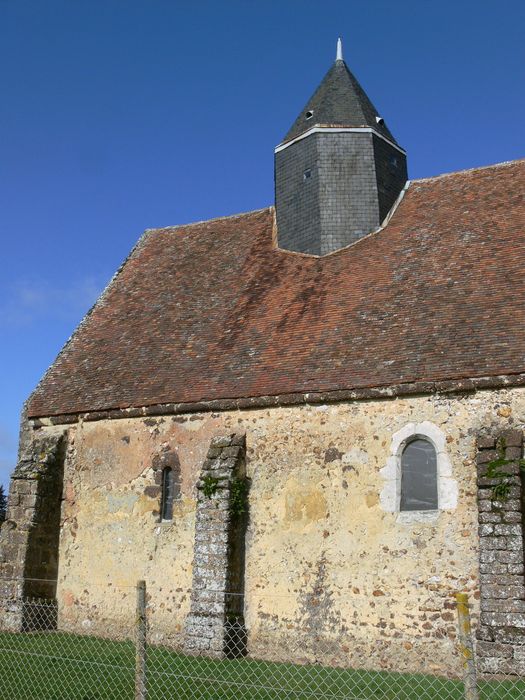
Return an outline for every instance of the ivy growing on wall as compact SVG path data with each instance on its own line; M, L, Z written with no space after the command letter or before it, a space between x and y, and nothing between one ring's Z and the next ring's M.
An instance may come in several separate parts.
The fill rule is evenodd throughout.
M236 478L231 481L230 498L230 512L233 517L238 517L246 512L247 497L247 479Z
M219 479L210 475L206 475L203 479L201 489L206 498L210 499L216 492L218 488Z
M494 484L492 488L491 497L491 501L507 501L511 486L510 475L502 469L507 466L518 462L521 471L525 471L525 459L518 460L505 458L505 450L506 448L505 439L502 437L498 439L496 447L498 453L498 457L488 463L487 467L486 478L495 480L499 483Z

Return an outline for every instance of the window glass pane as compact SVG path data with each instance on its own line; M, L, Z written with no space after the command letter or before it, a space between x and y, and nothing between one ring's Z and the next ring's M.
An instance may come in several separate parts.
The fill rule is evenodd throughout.
M168 467L163 470L162 493L162 520L171 520L173 515L174 482L173 470Z
M401 500L400 507L401 511L412 510L436 510L438 506L437 481L437 462L435 449L427 440L415 439L406 446L402 454L401 463Z

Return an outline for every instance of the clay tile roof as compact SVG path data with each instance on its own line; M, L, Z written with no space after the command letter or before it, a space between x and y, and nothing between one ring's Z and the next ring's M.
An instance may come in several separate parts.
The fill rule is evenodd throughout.
M407 382L525 373L525 160L413 182L386 228L344 249L320 258L276 250L273 208L186 226L147 231L120 271L44 377L27 404L30 417L153 404L385 386Z
M378 122L376 117L383 117L376 109L355 77L350 71L344 61L338 59L331 67L314 93L307 103L286 135L284 141L292 140L316 125L331 126L358 127L368 126L373 128L394 143L397 143L384 122ZM313 113L310 119L305 118L308 112Z

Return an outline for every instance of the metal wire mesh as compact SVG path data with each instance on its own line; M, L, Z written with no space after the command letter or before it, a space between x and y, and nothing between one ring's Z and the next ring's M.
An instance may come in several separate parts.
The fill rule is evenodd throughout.
M201 609L195 630L189 623L188 591L181 592L179 600L170 602L169 610L160 609L159 596L142 595L143 613L134 588L113 586L105 607L100 605L100 594L89 599L89 588L84 588L85 598L70 600L60 593L57 601L24 598L5 602L0 613L0 697L4 700L173 700L249 700L308 700L312 698L367 700L382 698L393 700L522 700L525 696L525 674L518 670L486 674L478 670L475 688L465 690L463 660L454 633L438 641L413 634L410 644L393 623L388 639L398 641L389 661L386 643L377 643L375 651L359 652L356 631L352 624L326 625L318 621L295 625L286 620L246 607L243 595L210 590L210 607Z

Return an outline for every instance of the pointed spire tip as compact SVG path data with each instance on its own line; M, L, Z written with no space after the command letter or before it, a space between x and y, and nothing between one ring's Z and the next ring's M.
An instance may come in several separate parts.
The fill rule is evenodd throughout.
M337 41L336 61L343 61L343 59L342 39L340 36Z

